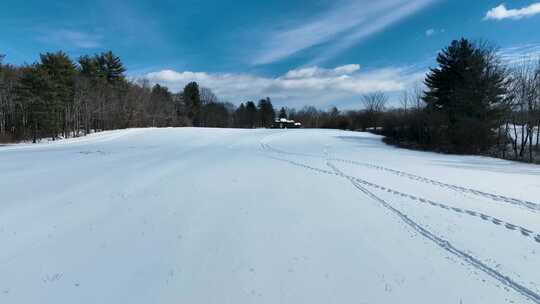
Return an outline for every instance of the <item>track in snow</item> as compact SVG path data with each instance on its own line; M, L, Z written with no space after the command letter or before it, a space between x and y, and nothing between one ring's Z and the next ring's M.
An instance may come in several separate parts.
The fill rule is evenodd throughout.
M425 199L420 198L393 190L386 187L374 184L346 174L339 170L336 166L331 163L331 159L327 157L326 164L333 170L331 171L311 166L291 160L268 156L273 159L286 162L306 169L347 179L353 186L377 202L397 216L406 224L427 239L431 241L444 250L456 256L478 270L486 274L535 303L540 303L540 295L534 291L519 283L479 260L479 259L455 247L448 241L436 235L410 218L404 213L395 208L389 203L365 188L363 185L372 187L389 192L396 195L434 206L440 207L447 210L466 214L480 218L485 221L489 221L498 226L504 225L505 229L514 230L519 229L521 235L530 238L539 243L540 243L540 234L534 235L532 231L478 212L451 207ZM261 146L264 151L287 154L287 152L272 148L268 143L261 142Z
M529 213L510 204L498 203L472 195L463 196L445 189L370 169L330 161L331 165L349 175L341 176L324 162L332 157L357 158L346 153L357 144L338 139L344 134L367 139L364 153L382 153L369 163L387 165L382 159L393 156L394 149L387 149L369 135L349 132L306 130L284 132L272 130L233 130L182 128L117 132L112 140L105 141L101 136L82 142L64 141L48 145L0 148L0 290L0 303L314 303L391 303L408 302L431 303L537 303L540 242L534 240L538 228L534 221L538 213ZM319 155L290 156L261 150L261 141L283 149ZM532 170L519 175L521 187L536 185ZM401 217L368 196L358 186L366 189L405 216ZM421 174L431 177L431 166L419 157L416 164L422 168ZM457 183L484 189L471 178ZM493 174L493 182L504 182L505 174ZM466 205L476 199L485 205ZM447 247L447 240L460 251ZM63 181L65 187L57 188L58 181ZM332 155L322 153L325 146Z
M429 178L409 173L406 172L377 165L339 158L332 158L331 161L341 162L378 170L389 173L415 181L417 181L437 186L450 190L474 195L493 200L494 201L507 203L525 208L528 210L535 212L540 212L540 204L538 203L528 201L501 195L478 190L471 188L446 183ZM271 151L282 154L315 158L324 158L323 156L310 154L298 153L290 152L277 149L265 143L262 143L263 147Z
M532 230L500 219L496 217L480 212L466 209L453 207L442 203L398 191L391 188L367 181L354 176L346 175L341 176L344 177L349 178L362 185L384 191L402 198L409 199L417 203L425 204L434 207L438 207L450 212L453 212L462 214L477 218L487 223L490 223L520 233L520 235L538 243L540 243L540 233L536 233ZM272 159L282 161L317 172L332 175L336 175L336 173L287 159L268 156ZM268 149L268 144L263 144L262 148L268 151L276 152L274 149Z
M405 214L395 208L387 202L374 194L362 186L353 179L343 174L342 172L329 162L326 164L342 177L346 178L358 189L396 215L405 223L410 227L443 249L451 253L469 263L470 265L494 278L503 284L519 293L536 303L540 303L540 295L528 288L516 282L509 277L502 274L496 270L485 264L478 259L454 246L448 241L434 234L411 219Z
M412 180L430 184L444 188L456 191L475 195L490 199L495 201L504 202L523 207L536 212L540 212L540 204L532 202L509 197L495 194L474 189L450 184L441 182L436 180L421 176L373 164L359 162L345 159L334 158L330 161L334 161L351 164L388 172L401 177L405 177Z
M460 208L453 207L427 199L397 191L390 188L369 182L354 176L344 175L343 177L349 178L360 184L383 191L385 191L391 194L404 198L410 199L413 201L435 207L438 207L450 212L453 212L475 217L487 223L489 223L514 231L520 232L520 235L538 243L540 243L540 234L521 226L499 219L496 217L479 212ZM286 162L290 164L321 173L332 175L337 175L337 174L328 170L318 168L294 161L276 157L268 156L269 158L280 161Z

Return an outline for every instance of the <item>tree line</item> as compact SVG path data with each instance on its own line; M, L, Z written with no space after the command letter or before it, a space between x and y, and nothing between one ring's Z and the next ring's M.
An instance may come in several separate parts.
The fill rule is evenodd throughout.
M389 96L379 91L361 96L358 110L341 111L334 107L324 111L309 105L301 109L287 108L275 109L270 98L242 103L238 106L228 102L222 102L209 88L201 87L195 82L187 84L181 92L173 93L166 87L158 84L151 86L148 80L131 80L126 77L126 70L120 58L111 52L81 56L75 61L62 52L40 54L39 62L18 66L3 63L4 56L0 56L0 141L39 140L43 138L52 138L80 136L96 131L135 127L174 127L183 126L248 128L271 127L276 118L286 118L301 122L304 128L326 128L371 131L385 135L388 142L407 147L453 153L486 154L519 160L536 161L540 155L540 62L528 62L511 66L503 64L494 48L483 42L474 43L466 39L454 40L437 55L437 67L430 69L422 85L402 93L398 107L388 107Z
M136 127L174 127L187 126L210 127L270 127L275 117L275 111L269 98L261 99L258 103L248 102L237 107L231 103L219 101L217 97L210 89L201 87L195 82L187 84L182 92L173 93L166 87L158 84L151 86L148 80L131 80L126 77L126 70L120 58L110 51L99 54L81 56L75 61L62 51L54 53L40 54L38 62L17 66L3 63L4 56L0 54L0 142L28 140L36 142L44 138L52 139L82 136L97 131Z
M448 153L469 154L480 154L521 161L540 162L540 60L525 59L521 62L510 64L503 62L495 48L485 42L472 42L463 38L452 41L449 46L440 51L437 57L437 66L429 70L422 84L402 92L397 106L389 107L389 97L381 91L363 95L359 101L360 110L339 111L336 107L324 112L312 107L306 107L299 110L289 109L288 116L303 123L304 128L331 128L369 131L384 135L386 142L404 147Z
M0 139L5 141L14 140L30 140L34 142L45 137L54 139L61 137L81 136L95 130L106 130L131 127L166 125L183 125L185 118L175 98L166 88L158 85L150 88L147 83L137 83L127 80L125 74L126 69L118 56L109 51L91 56L82 56L75 62L63 52L41 54L38 62L29 65L17 66L0 63Z
M295 119L306 122L306 127L329 128L345 128L336 108L326 112L310 107L299 111L283 108L276 110L270 98L262 98L258 102L248 101L237 106L229 102L222 102L209 88L201 87L195 82L188 83L180 93L173 93L166 87L158 84L152 85L145 79L128 79L124 65L119 57L110 51L93 55L85 55L74 60L60 50L59 52L40 54L38 62L17 66L3 63L4 56L0 56L0 142L8 142L29 140L36 142L44 138L52 139L76 137L99 131L136 127L179 127L186 126L209 127L254 128L270 128L277 117Z

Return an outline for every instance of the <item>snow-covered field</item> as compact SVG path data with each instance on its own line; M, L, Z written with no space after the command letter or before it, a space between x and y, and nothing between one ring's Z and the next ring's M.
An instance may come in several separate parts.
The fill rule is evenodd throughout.
M323 130L241 130L184 128L180 129L136 129L95 134L90 137L40 145L13 145L0 147L0 303L456 303L540 303L540 167L481 157L444 155L403 150L384 145L379 137L364 133Z

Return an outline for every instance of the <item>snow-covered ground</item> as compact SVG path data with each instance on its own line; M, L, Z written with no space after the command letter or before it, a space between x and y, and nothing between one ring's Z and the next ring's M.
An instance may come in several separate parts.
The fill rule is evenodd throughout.
M540 303L540 167L481 157L443 155L404 150L384 145L378 136L362 133L325 130L241 130L184 128L180 129L138 129L95 134L89 137L40 145L13 145L0 147L0 303L466 303Z

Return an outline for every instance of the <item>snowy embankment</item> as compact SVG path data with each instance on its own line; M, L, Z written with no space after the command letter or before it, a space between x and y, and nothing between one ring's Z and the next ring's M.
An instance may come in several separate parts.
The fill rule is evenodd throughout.
M237 130L184 128L180 129L137 129L111 132L45 145L15 145L0 147L0 303L461 303L540 303L540 167L475 156L453 156L404 150L384 145L378 136L362 133L322 130Z

